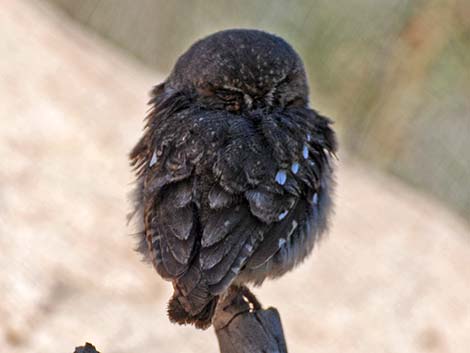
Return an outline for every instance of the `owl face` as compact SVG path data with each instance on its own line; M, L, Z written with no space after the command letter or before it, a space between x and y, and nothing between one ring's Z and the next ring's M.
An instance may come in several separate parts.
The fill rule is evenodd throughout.
M178 90L190 91L199 104L208 109L224 109L233 113L248 113L260 110L270 110L277 107L282 108L293 106L305 106L308 101L308 89L305 72L300 58L288 43L278 37L261 31L245 30L227 30L209 36L195 43L186 53L181 56L167 82L168 87Z

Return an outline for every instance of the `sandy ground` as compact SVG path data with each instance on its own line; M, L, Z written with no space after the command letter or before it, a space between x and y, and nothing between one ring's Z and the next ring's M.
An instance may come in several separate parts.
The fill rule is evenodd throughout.
M165 306L171 286L158 278L151 268L140 262L125 222L128 206L126 195L131 180L126 155L139 135L146 109L147 91L163 77L146 69L98 39L71 24L42 4L31 1L2 1L0 14L0 297L0 352L72 352L74 347L87 341L93 342L103 353L146 352L217 352L217 344L213 332L171 325L165 317ZM336 216L330 236L322 242L310 259L296 271L255 291L264 304L276 306L280 310L290 351L295 352L440 352L467 353L470 345L470 233L463 222L433 200L417 193L394 179L373 173L365 167L347 160L341 162Z

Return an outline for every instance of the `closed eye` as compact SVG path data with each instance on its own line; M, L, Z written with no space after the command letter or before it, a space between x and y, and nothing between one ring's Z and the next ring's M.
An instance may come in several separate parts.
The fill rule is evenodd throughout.
M300 97L298 97L286 102L286 107L301 107L305 106L306 103L304 98Z
M238 100L242 98L239 92L234 91L225 89L221 89L223 90L217 90L216 92L216 96L222 100L228 102Z
M218 89L215 93L216 97L220 99L223 103L225 110L235 113L240 112L241 109L243 105L243 97L242 93L239 92L234 90L226 89Z
M288 89L289 84L292 82L292 78L288 75L285 77L276 84L272 91L272 99L275 104L281 104L286 107L300 107L305 106L306 102L305 98L298 96L289 97L285 94ZM284 97L284 103L282 101Z

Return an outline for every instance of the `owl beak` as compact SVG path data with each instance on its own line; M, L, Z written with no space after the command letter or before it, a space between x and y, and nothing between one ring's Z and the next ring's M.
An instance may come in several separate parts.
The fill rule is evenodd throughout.
M247 108L247 109L251 109L253 105L253 100L251 96L247 94L244 94L244 102Z

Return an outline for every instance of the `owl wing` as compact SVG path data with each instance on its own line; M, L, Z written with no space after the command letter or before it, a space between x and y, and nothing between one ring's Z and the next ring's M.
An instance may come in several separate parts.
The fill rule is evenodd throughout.
M267 143L272 149L272 163L277 166L275 182L282 185L281 197L276 193L263 193L263 208L273 212L270 220L265 220L271 225L267 231L263 240L245 265L249 271L255 271L262 267L264 271L269 271L268 276L275 277L286 272L305 258L317 240L328 227L328 217L331 204L330 194L333 182L332 177L332 159L337 149L335 136L329 119L310 109L300 108L292 108L285 111L277 111L264 118L260 128ZM256 204L252 200L251 195L257 195L259 200L259 194L249 190L247 199L254 214ZM270 201L273 197L281 202L284 208L282 213L278 213L281 208L272 207L278 203ZM275 261L279 261L279 254L282 264L277 264L277 269L267 262L276 257ZM254 278L254 282L260 282L264 279Z
M325 178L329 174L330 158L336 147L327 119L318 115L313 111L305 110L275 112L256 121L239 120L230 120L228 134L232 138L219 151L213 172L218 183L212 187L209 195L211 216L202 238L202 246L200 252L204 270L211 275L208 282L213 293L221 293L239 273L245 267L254 270L264 265L280 251L289 238L306 236L306 232L316 238L324 228L324 219L318 207L321 197L325 201L328 196L320 192L328 182ZM227 254L233 250L232 256L225 257L220 254ZM232 231L241 229L240 234ZM236 240L232 241L232 235Z
M308 138L314 131L306 133L310 127L301 121L297 124L283 115L256 121L225 113L193 112L185 111L165 120L155 122L145 140L135 148L135 156L142 155L135 164L141 170L139 179L142 184L143 213L145 228L145 237L154 264L161 277L177 280L177 287L184 296L197 292L193 297L201 300L201 307L205 300L203 292L209 291L213 296L222 293L248 262L251 267L257 267L269 260L279 249L279 239L288 232L294 218L303 219L307 216L307 200L319 186L319 176L321 172L306 156L313 147Z
M194 184L196 180L196 167L206 153L206 145L204 140L196 137L193 130L198 130L197 123L186 111L180 112L175 112L173 106L164 106L160 105L154 114L150 114L149 119L144 136L131 153L131 161L137 171L138 179L138 193L136 205L143 205L142 214L144 226L144 237L148 252L148 256L153 263L158 273L164 278L170 280L180 277L187 271L195 256L196 241L199 237L200 228ZM160 112L165 112L166 116L162 117ZM178 99L173 97L172 102Z

